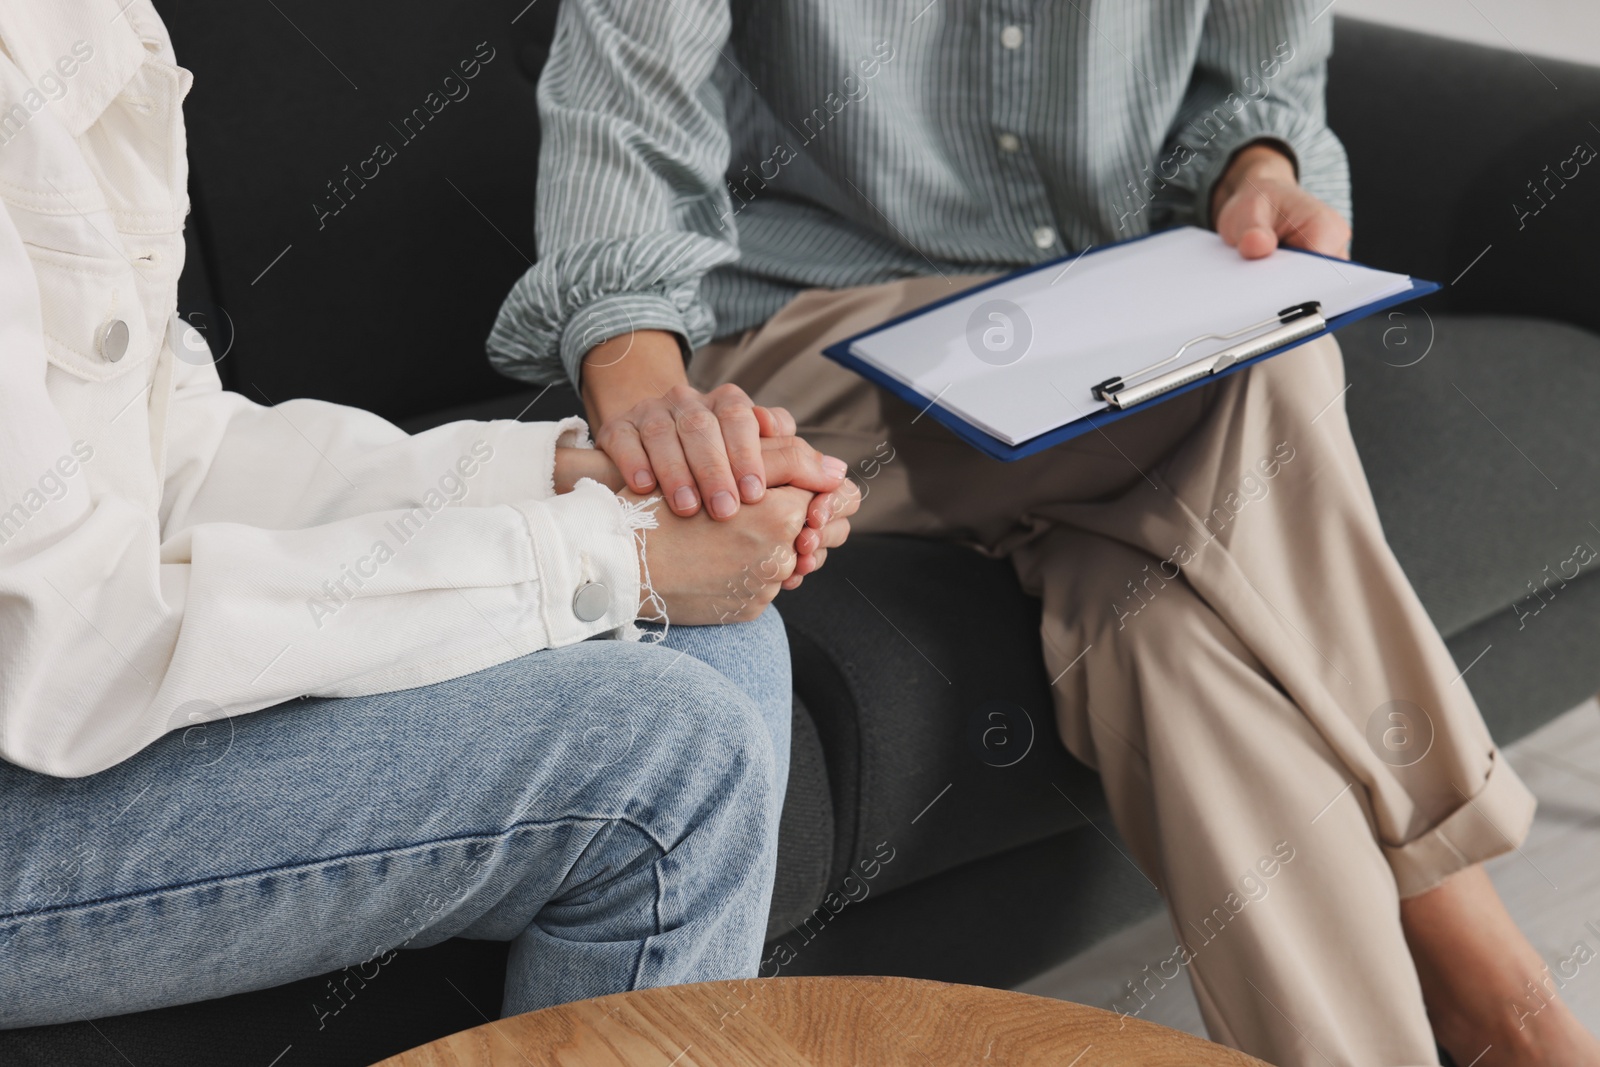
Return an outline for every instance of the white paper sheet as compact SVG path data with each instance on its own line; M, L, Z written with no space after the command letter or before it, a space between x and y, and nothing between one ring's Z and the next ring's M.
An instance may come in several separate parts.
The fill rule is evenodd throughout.
M1091 386L1115 375L1127 375L1167 358L1196 335L1231 332L1265 319L1289 306L1317 299L1329 319L1410 288L1410 277L1284 249L1262 260L1247 261L1210 231L1185 227L1100 251L993 286L853 343L851 353L1008 444L1016 445L1107 406L1092 397ZM1235 342L1212 340L1192 346L1166 372L1208 357Z

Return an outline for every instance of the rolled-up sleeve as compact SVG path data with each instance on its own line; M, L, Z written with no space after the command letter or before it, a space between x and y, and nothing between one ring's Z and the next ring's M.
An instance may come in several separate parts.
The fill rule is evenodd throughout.
M1328 59L1332 50L1332 17L1318 14L1321 4L1300 0L1216 0L1208 6L1190 85L1168 141L1179 167L1171 182L1186 193L1193 213L1185 220L1210 226L1210 194L1236 151L1254 141L1276 141L1293 155L1301 185L1352 222L1348 159L1341 143L1327 125L1325 99Z
M539 262L516 283L501 309L488 341L490 363L507 376L539 384L568 380L578 384L583 355L596 344L636 329L671 331L692 348L712 339L715 315L699 291L703 274L738 257L730 200L722 180L729 156L729 139L722 100L712 76L731 32L728 0L688 0L646 4L622 0L569 0L561 6L555 43L539 84L541 136L536 222Z

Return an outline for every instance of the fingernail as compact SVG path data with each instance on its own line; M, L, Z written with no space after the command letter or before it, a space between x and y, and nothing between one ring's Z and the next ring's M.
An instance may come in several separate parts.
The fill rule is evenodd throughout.
M696 504L696 497L694 492L689 486L682 486L674 493L674 507L679 511L688 511L694 508Z
M833 477L842 478L848 472L848 465L841 459L830 456L825 456L822 461L822 468Z
M646 469L640 469L633 474L632 481L635 488L640 491L645 491L651 488L653 484L653 479L650 472Z
M764 487L760 479L752 474L747 474L740 479L740 484L746 500L753 502L760 498Z
M733 515L737 509L737 504L732 494L724 490L719 490L712 497L709 506L713 515L720 519L727 518Z

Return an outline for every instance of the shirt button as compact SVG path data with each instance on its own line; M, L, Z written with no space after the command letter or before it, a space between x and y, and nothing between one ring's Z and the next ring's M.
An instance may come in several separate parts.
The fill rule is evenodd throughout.
M1056 244L1057 234L1053 227L1047 226L1041 226L1034 230L1032 236L1034 244L1041 250L1050 248Z
M997 143L1000 150L1007 153L1014 153L1020 150L1021 144L1020 139L1014 134L1009 132L1005 132L998 135Z
M122 320L110 320L99 332L98 347L103 358L110 362L118 362L126 353L129 340L129 331L126 323Z
M610 605L610 594L605 585L595 582L585 582L576 592L573 599L572 608L575 617L583 622L594 622L604 617Z
M1023 41L1023 31L1018 25L1008 25L1003 28L1000 35L1000 42L1007 49L1014 50L1020 47Z

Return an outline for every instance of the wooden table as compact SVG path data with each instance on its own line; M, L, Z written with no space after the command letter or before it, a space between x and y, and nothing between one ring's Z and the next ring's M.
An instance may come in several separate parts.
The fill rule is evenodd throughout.
M694 984L619 994L527 1013L458 1033L383 1061L381 1067L866 1067L898 1065L934 1067L1032 1065L1055 1067L1206 1067L1213 1065L1261 1065L1261 1061L1175 1030L1082 1005L992 989L899 978L797 977Z

